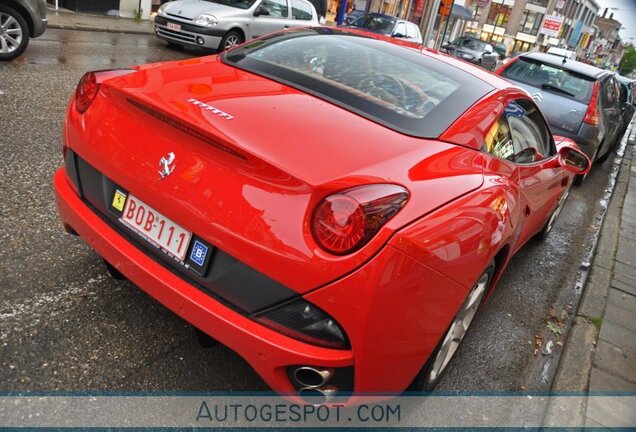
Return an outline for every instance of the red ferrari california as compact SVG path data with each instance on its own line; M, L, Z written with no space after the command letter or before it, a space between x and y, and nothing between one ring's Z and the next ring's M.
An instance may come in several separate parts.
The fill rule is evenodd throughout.
M445 55L415 50L346 30L315 28L282 32L251 41L220 55L126 69L90 72L83 77L68 108L63 135L64 166L53 177L60 217L68 233L78 234L104 258L111 274L124 276L194 326L242 355L274 390L288 395L325 397L371 392L394 393L409 389L432 389L438 382L480 307L513 255L530 237L547 235L562 208L574 175L586 172L590 163L573 142L553 135L529 94L496 76Z

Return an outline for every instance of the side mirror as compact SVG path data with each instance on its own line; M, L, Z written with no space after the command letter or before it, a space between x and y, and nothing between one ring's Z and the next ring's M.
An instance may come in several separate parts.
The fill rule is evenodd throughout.
M494 51L493 47L492 46L487 44L484 49L484 52L488 54L492 54Z
M269 11L264 7L259 5L256 9L254 13L254 16L269 15Z
M541 159L543 157L539 153L536 148L532 147L528 147L514 155L514 162L519 163L525 164L534 162Z
M559 162L563 168L576 174L580 175L584 175L588 173L591 167L591 163L588 157L582 152L569 146L561 147L558 152Z

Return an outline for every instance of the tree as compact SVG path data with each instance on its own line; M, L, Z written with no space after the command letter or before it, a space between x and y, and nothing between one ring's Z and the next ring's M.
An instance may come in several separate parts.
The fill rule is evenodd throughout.
M626 48L624 53L620 61L619 66L619 71L621 75L626 76L636 69L636 50L632 44L629 44Z

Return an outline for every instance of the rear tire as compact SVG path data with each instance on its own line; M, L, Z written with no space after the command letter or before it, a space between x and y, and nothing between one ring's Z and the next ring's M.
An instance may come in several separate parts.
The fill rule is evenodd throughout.
M491 263L482 274L467 296L446 332L435 350L431 355L422 369L418 374L410 385L408 390L415 391L431 391L438 384L460 345L465 335L468 331L480 307L491 284L494 274L495 269L494 264Z
M24 52L29 42L30 32L27 24L22 15L12 8L0 3L0 61L6 61L14 59Z
M235 30L231 30L225 34L220 43L218 50L219 52L224 51L231 48L244 42L244 38L239 32Z

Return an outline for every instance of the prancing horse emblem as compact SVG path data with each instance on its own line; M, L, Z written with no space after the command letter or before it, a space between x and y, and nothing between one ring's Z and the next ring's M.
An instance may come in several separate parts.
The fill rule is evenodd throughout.
M170 175L174 170L176 166L172 164L175 160L175 156L173 152L171 152L166 156L161 158L159 162L159 167L162 169L158 172L162 180L163 179Z

